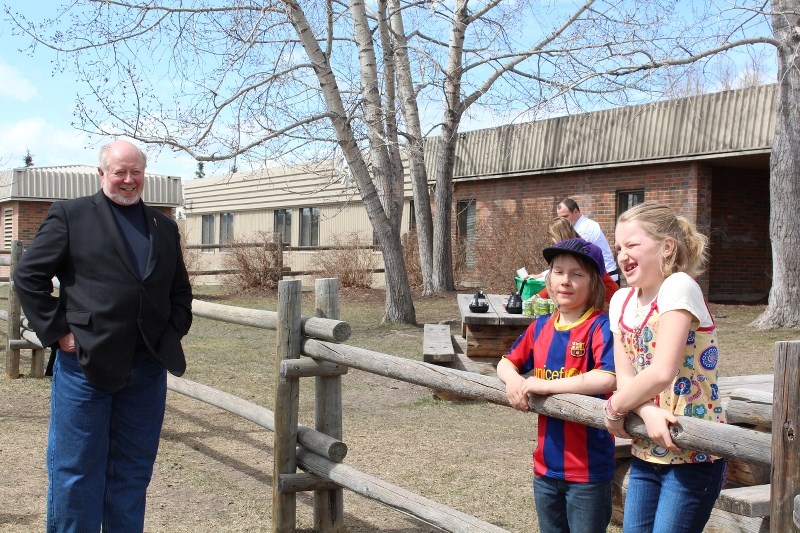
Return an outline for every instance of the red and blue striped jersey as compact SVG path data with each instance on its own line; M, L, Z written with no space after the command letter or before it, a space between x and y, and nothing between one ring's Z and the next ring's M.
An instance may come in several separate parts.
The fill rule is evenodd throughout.
M523 374L531 372L533 376L543 379L558 379L582 374L594 370L614 373L613 338L610 330L608 315L595 310L569 326L556 326L557 312L552 315L541 317L534 321L514 343L505 356ZM533 454L534 474L574 482L598 482L612 480L614 472L614 438L604 429L593 428L575 422L539 415L537 445ZM597 398L605 399L609 395L598 395Z

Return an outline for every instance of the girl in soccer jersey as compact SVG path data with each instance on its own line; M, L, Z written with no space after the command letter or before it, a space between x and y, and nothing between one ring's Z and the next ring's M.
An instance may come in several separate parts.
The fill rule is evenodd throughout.
M702 532L724 480L725 460L704 453L681 449L672 441L669 425L677 422L677 414L721 423L725 421L717 386L718 347L714 320L693 277L699 274L705 261L707 240L691 223L668 207L654 202L645 202L626 211L618 219L615 238L619 264L630 288L617 291L610 304L610 324L613 332L618 391L605 403L606 428L615 436L628 437L624 424L626 413L635 412L645 421L649 439L634 439L623 523L625 533L652 532Z
M604 285L601 277L605 272L602 250L581 238L571 238L542 251L550 269L546 279L549 293L558 306L554 313L536 319L516 341L498 364L497 375L505 383L509 403L519 410L528 411L528 394L580 393L604 399L615 387L613 344L607 315L601 312L604 304ZM539 528L542 533L604 533L611 519L612 498L611 485L614 472L614 440L608 432L577 423L539 415L537 445L533 454L534 472L533 488Z

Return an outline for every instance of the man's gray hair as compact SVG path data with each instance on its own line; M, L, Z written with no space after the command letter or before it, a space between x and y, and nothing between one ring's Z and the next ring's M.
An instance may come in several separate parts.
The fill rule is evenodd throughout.
M104 145L100 148L98 160L99 160L99 165L104 171L108 171L108 161L109 153L112 142ZM133 145L139 152L142 158L143 166L146 167L147 163L147 155L137 146Z

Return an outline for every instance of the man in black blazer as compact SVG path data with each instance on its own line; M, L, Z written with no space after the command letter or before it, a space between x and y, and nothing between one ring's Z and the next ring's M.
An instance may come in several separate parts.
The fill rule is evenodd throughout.
M48 477L47 531L99 531L142 532L144 527L145 498L155 460L164 413L166 393L166 370L181 376L186 365L180 340L190 329L192 292L182 255L176 222L141 202L147 156L136 146L120 139L101 148L99 172L102 190L91 196L55 203L14 271L14 285L26 316L43 345L55 348L47 458ZM54 297L53 276L59 278L59 295Z

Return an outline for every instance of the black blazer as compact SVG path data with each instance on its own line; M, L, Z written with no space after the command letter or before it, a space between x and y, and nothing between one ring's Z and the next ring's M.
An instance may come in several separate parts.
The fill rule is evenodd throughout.
M31 244L24 253L13 274L14 285L26 316L44 347L52 345L69 332L74 334L78 359L89 382L100 387L114 389L125 383L139 338L153 357L172 373L179 376L185 371L186 363L180 340L190 329L192 292L182 255L177 224L171 219L145 204L144 209L150 240L150 251L144 278L139 279L106 196L100 191L90 196L54 203ZM52 279L55 275L60 283L59 297L54 297Z

